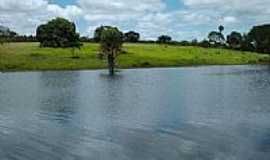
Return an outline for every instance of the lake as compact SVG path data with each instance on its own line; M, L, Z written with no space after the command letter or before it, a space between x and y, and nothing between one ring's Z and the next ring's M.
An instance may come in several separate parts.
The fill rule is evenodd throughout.
M270 66L262 65L254 66L226 66L192 67L157 69L140 69L122 70L114 77L109 77L106 70L92 71L61 71L0 73L0 160L125 160L270 160Z

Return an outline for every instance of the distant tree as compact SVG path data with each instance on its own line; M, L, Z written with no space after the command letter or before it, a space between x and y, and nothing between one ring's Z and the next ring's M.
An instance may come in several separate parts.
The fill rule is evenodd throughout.
M241 48L242 40L243 39L241 33L234 31L229 35L227 37L227 42L231 48L235 49L239 49Z
M26 36L28 35L18 35L10 37L9 41L12 42L37 42L36 37L32 35Z
M3 45L4 43L12 41L17 35L17 33L13 31L11 31L8 27L0 26L0 44Z
M225 27L221 25L218 27L219 32L222 33L224 31Z
M192 46L197 46L198 44L198 40L197 39L193 39L190 44Z
M125 33L124 36L124 41L127 42L138 42L140 38L140 34L136 32L132 31Z
M101 26L97 28L96 29L94 33L94 41L96 42L100 42L101 41L101 37L102 31L107 29L111 27L109 26Z
M36 37L39 42L41 47L53 47L58 48L56 47L65 48L80 48L81 44L79 40L79 36L80 37L78 33L76 33L76 28L75 24L63 18L57 18L50 21L46 24L40 25L37 29L36 33Z
M122 48L123 40L123 33L120 31L115 27L111 27L107 26L109 27L104 28L101 33L100 42L101 48L101 52L107 56L108 64L109 71L110 75L114 75L115 60L117 56L120 52Z
M84 37L80 37L80 42L94 42L94 39L92 38L88 38L90 37L82 36Z
M270 53L270 24L265 25L257 26L256 26L252 28L250 32L248 34L248 38L250 42L254 45L255 49L257 52Z
M209 42L213 44L214 43L216 45L220 45L224 44L225 40L225 37L224 36L221 32L213 31L211 32L210 32L208 36Z
M189 46L190 44L188 41L184 40L178 43L182 46Z
M5 42L7 42L7 36L5 35L1 35L0 33L0 45L4 45Z
M170 36L166 35L161 35L160 37L159 35L157 42L161 44L167 44L172 41L172 38Z
M8 27L5 27L0 25L0 36L9 36L11 31L10 30Z
M0 45L4 45L5 39L4 38L0 36Z
M241 50L246 51L255 51L255 47L253 43L252 45L252 40L250 38L247 34L243 34L242 39L241 46Z
M9 33L9 37L13 38L19 35L15 32L14 31L10 31Z
M199 42L199 46L201 47L208 48L211 46L209 41L204 39L203 41Z
M215 47L223 46L225 43L225 38L222 32L223 32L225 28L223 28L225 27L221 25L218 27L218 31L213 31L208 34L208 37L210 44L214 44Z

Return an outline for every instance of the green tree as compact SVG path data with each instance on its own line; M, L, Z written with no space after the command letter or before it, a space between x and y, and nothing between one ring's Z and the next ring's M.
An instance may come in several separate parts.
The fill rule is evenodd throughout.
M199 43L200 48L201 47L208 48L211 46L208 40L205 39Z
M101 52L107 56L108 63L108 67L110 75L114 75L115 61L115 60L117 56L120 52L122 48L123 40L123 33L120 31L115 27L107 27L102 30L100 39L101 51Z
M160 37L159 35L157 42L163 44L167 44L172 41L172 38L170 36L166 35L161 35Z
M16 36L17 38L17 33L13 31L12 32L9 28L2 26L0 26L0 44L3 45L4 43L12 41Z
M124 41L127 42L138 42L140 38L140 34L136 32L132 31L125 33L124 36Z
M241 33L234 31L229 35L227 37L227 42L231 48L235 49L239 49L241 48L242 40L243 39Z
M252 43L252 41L248 35L247 34L243 34L242 39L241 46L241 50L246 51L255 51L255 47Z
M270 24L265 25L257 26L256 26L252 28L250 32L248 34L248 38L254 46L256 51L258 52L269 53L270 53Z
M215 45L219 45L224 44L225 40L224 36L221 32L213 31L209 33L208 38L210 43L214 43Z
M190 43L191 46L197 46L198 44L198 40L197 39L193 39Z
M63 18L57 18L50 21L46 24L40 25L37 29L36 33L36 37L39 42L41 47L70 48L80 48L81 44L79 40L79 36L80 37L78 33L76 33L76 28L75 24Z
M216 46L221 46L225 44L225 38L222 32L223 32L225 28L223 28L225 27L221 25L218 27L218 31L213 31L208 34L208 38L210 43L215 45Z
M0 36L0 45L4 45L5 40L4 39L4 38Z
M221 25L218 27L219 32L222 33L224 31L225 27Z
M104 29L105 30L109 28L111 27L109 26L101 26L97 28L96 29L94 33L94 41L96 42L100 42L101 40L101 35Z

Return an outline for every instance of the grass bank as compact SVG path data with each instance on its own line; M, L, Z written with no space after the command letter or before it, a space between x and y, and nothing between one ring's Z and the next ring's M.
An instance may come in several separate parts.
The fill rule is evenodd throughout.
M119 68L136 68L159 67L172 67L192 65L231 65L252 64L269 63L270 59L269 55L223 49L208 49L197 47L192 47L170 46L166 47L154 44L125 44L123 49L127 52L118 56L117 64ZM73 53L70 49L39 48L39 43L10 43L8 44L0 45L0 71L12 71L35 70L69 70L92 69L101 69L106 68L106 61L97 59L97 55L99 48L99 44L85 43L81 50L77 50ZM80 58L73 58L78 57Z

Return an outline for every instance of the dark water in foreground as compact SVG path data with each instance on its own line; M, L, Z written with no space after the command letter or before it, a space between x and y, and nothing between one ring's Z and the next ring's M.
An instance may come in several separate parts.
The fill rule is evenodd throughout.
M0 73L0 160L7 160L90 160L270 160L270 66L216 66L212 67L165 69L151 69L129 70L122 71L119 75L113 78L106 76L107 71L53 72Z

